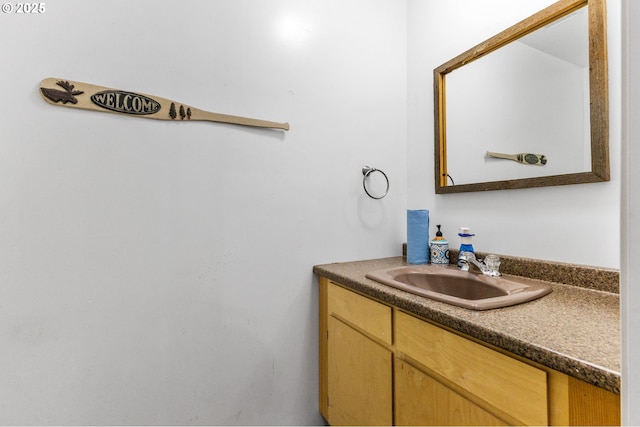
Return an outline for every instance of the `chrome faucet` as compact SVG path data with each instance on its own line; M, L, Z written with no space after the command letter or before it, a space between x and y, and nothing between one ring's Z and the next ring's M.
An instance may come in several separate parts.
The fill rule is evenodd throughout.
M464 251L460 253L458 260L461 271L469 271L470 263L476 266L485 275L496 277L502 275L498 270L500 263L500 259L495 255L487 255L484 263L479 258L478 260L473 252Z

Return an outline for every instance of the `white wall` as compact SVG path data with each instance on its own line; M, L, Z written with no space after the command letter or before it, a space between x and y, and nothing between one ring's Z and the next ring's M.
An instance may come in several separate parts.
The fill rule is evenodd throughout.
M404 238L406 186L406 3L393 0L273 0L183 1L68 0L47 3L43 15L1 14L3 102L0 109L0 424L261 424L316 424L322 421L317 411L317 286L311 270L318 263L398 255ZM218 112L292 123L288 133L209 123L171 123L54 107L39 99L38 84L44 77L58 77L157 95ZM392 182L389 196L379 202L364 196L361 169L366 163L384 170Z
M409 0L408 131L408 208L431 208L432 223L443 223L443 232L454 245L458 245L457 228L462 225L469 226L475 234L474 249L518 256L616 268L620 267L620 115L620 2L608 1L609 81L611 182L509 191L482 192L440 195L434 195L433 148L434 143L433 104L433 69L469 48L551 4L554 0L532 0L525 2L516 2L509 0L452 0L444 2L437 0Z

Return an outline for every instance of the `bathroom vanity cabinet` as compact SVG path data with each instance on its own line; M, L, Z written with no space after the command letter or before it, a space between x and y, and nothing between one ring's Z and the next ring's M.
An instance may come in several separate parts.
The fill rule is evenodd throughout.
M392 305L355 292L326 277L320 277L320 410L330 425L611 425L620 424L620 406L619 395L533 362L404 311Z
M336 425L391 425L393 421L392 385L392 309L388 306L364 297L333 284L327 284L324 292L328 316L324 320L325 328L326 346L321 346L326 356L326 401L328 412L326 416L330 423Z

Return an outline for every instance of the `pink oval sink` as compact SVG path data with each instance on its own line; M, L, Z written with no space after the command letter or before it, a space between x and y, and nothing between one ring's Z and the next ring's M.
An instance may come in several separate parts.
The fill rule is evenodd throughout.
M474 310L484 310L509 306L526 302L539 298L551 292L550 286L542 282L517 276L508 276L492 277L469 271L461 271L454 265L437 265L427 264L406 266L376 271L366 274L367 278L411 293L439 301Z

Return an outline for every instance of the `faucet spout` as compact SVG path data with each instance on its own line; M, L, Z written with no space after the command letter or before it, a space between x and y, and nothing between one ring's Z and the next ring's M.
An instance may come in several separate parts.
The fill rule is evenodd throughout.
M477 258L473 252L464 251L460 253L459 259L460 269L463 271L469 271L470 264L475 265L484 275L493 276L500 276L500 274L496 268L491 268Z

